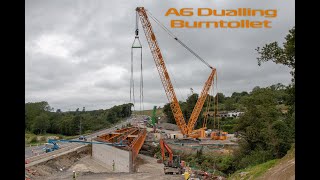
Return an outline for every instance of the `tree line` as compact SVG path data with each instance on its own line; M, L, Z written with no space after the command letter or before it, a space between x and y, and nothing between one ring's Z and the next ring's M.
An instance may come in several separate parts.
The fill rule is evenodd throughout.
M31 132L35 134L39 134L50 133L56 134L69 135L68 136L81 134L109 127L113 124L118 122L122 119L131 116L132 112L131 109L132 105L131 103L113 106L112 108L108 109L104 109L88 111L85 110L85 106L81 111L78 107L75 111L62 112L59 108L55 111L45 100L41 102L29 102L25 104L25 131Z

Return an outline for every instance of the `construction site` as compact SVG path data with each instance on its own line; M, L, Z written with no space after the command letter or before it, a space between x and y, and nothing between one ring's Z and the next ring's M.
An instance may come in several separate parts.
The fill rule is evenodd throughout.
M196 123L207 99L209 93L213 91L213 85L216 78L216 69L210 65L175 36L166 28L149 12L143 7L136 7L136 27L134 41L132 45L132 53L135 48L141 49L141 57L142 55L142 47L139 38L139 19L144 32L162 83L165 92L176 122L171 128L161 127L165 124L155 123L155 119L161 118L155 116L156 106L154 107L152 117L148 117L140 113L132 116L125 127L92 137L87 141L83 142L79 141L58 140L50 139L49 144L53 144L52 148L47 149L45 154L31 157L26 159L26 176L32 179L69 178L76 175L79 179L94 176L98 177L108 173L108 177L112 177L119 178L119 173L125 178L137 176L139 178L141 174L152 173L141 179L158 178L163 177L163 179L184 179L183 175L201 179L211 178L210 174L206 172L192 170L179 155L173 153L178 152L182 152L186 154L192 154L201 149L205 152L221 154L226 154L231 153L233 148L237 147L236 138L232 135L217 128L212 131L207 131L206 125L209 114L208 112L210 103L216 103L214 107L217 107L217 99L209 99L206 109L207 114L201 128L194 129ZM191 115L190 119L186 122L182 113L159 46L157 40L150 22L149 16L162 28L180 44L199 60L207 66L211 71ZM133 71L131 71L130 89L130 101L135 103L134 94ZM68 148L60 148L59 143L63 143L78 144L74 147ZM140 108L143 101L143 87L140 86ZM160 146L161 158L156 158L156 150ZM133 55L131 58L131 70L133 69ZM141 58L141 77L142 75L142 56ZM214 116L218 113L216 108ZM219 127L219 121L216 126ZM152 172L158 172L153 175Z
M112 179L134 179L138 178L147 179L151 178L170 179L184 179L183 175L188 165L177 155L172 152L189 154L193 154L202 147L205 152L220 155L231 153L237 145L235 138L228 134L227 140L214 140L211 138L204 138L200 141L190 138L179 138L183 135L178 131L161 128L162 129L147 127L146 124L142 123L144 118L135 114L131 123L138 126L127 127L91 138L90 141L82 142L62 140L51 141L51 143L56 143L61 144L65 143L70 144L70 148L65 147L40 155L31 157L26 159L26 176L31 179L70 179L73 175L73 171L76 173L77 179L101 179L105 178ZM191 175L196 176L200 179L204 179L205 175L210 176L204 172L194 171L190 169ZM159 146L161 150L161 158L157 158L154 154ZM159 123L159 125L164 124L168 123Z
M223 131L220 124L221 115L218 110L217 81L217 69L202 58L178 38L144 7L137 7L135 11L136 25L134 33L134 40L131 47L130 103L134 105L134 112L130 117L111 128L92 133L80 140L74 139L68 140L53 138L48 140L44 151L39 148L36 153L32 148L33 154L25 158L25 171L26 179L133 179L227 179L221 175L195 168L189 162L187 157L201 153L216 156L230 155L238 148L239 136ZM187 51L189 55L194 57L210 71L205 82L196 82L200 84L204 84L188 120L182 111L161 51L152 25L150 21L151 19L171 37ZM155 104L151 115L144 114L143 103L142 46L139 38L143 33L151 53L166 96L174 119L176 124L168 123L166 115L157 116L156 112L159 105ZM135 101L134 76L133 65L135 60L132 53L138 50L142 57L138 60L141 66L139 103ZM207 123L213 124L213 128L208 128ZM198 122L201 117L201 126ZM142 26L142 31L138 28ZM140 102L140 112L138 109Z

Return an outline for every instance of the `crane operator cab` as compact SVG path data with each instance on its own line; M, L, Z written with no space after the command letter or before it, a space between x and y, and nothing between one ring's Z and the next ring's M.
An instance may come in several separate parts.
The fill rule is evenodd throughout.
M180 167L180 165L181 161L180 156L176 155L173 155L172 167Z
M181 159L179 155L173 155L173 157L172 162L168 161L166 163L164 168L165 174L174 174L172 173L179 174L183 174L185 170L185 162L183 161L181 161Z
M46 153L49 152L53 151L54 147L54 144L49 143L45 143L45 147L43 149Z

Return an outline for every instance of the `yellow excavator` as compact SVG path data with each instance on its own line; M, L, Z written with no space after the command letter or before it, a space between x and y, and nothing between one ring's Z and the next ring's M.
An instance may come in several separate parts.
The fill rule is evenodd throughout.
M195 138L205 138L206 136L205 132L206 128L206 123L204 123L202 128L194 130L194 127L197 120L207 97L209 90L213 83L216 73L216 69L211 66L182 42L176 37L171 34L177 42L178 42L193 54L210 68L211 72L206 82L198 99L187 124L186 123L177 98L172 84L164 61L162 54L160 49L155 35L150 22L148 18L148 13L155 22L159 24L159 21L150 13L143 7L137 7L136 10L137 15L137 19L139 17L150 49L155 63L162 83L168 100L175 119L176 123L184 137ZM135 33L138 34L138 28ZM164 28L168 31L164 26L161 27Z

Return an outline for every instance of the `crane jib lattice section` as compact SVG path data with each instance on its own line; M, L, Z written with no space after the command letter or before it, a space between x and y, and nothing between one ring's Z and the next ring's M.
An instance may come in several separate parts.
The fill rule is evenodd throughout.
M141 22L142 25L150 48L160 77L162 83L165 90L166 94L167 97L174 115L177 125L180 127L182 134L186 134L187 130L187 126L183 117L183 115L175 93L168 73L157 41L153 31L152 28L151 24L145 11L144 8L137 8Z
M156 38L146 12L143 7L138 7L136 10L140 18L141 23L149 46L155 63L168 100L175 119L176 123L180 129L183 135L189 136L193 131L194 126L198 118L208 94L210 88L213 83L213 78L216 72L216 69L211 67L207 64L212 70L211 74L206 82L199 98L197 101L187 125L186 124L178 101L172 84L167 70ZM183 44L189 51L190 51L199 58L200 57L196 54L189 48ZM204 62L202 58L200 59Z

